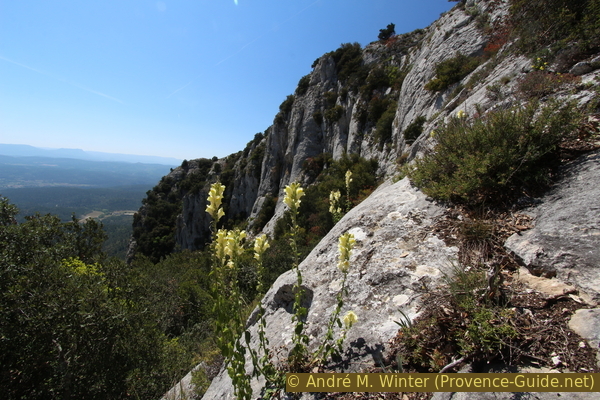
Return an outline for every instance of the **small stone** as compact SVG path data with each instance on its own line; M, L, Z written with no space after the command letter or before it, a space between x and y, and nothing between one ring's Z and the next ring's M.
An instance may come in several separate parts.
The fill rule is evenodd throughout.
M559 366L562 362L560 358L560 356L555 356L551 359L554 366Z
M593 66L589 64L591 63L585 62L579 62L573 66L569 72L570 74L575 75L577 76L586 74L594 70Z

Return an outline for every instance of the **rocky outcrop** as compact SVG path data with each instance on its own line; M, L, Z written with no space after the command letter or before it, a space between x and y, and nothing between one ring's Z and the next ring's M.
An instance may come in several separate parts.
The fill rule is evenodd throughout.
M323 337L329 316L335 307L335 296L340 287L341 273L336 269L337 239L344 232L352 232L358 241L351 260L352 268L348 278L349 285L343 311L354 310L360 320L349 332L344 349L343 363L331 365L332 369L351 372L361 370L366 365L375 365L385 357L389 340L397 334L398 326L395 322L403 319L402 312L414 320L422 305L422 295L444 283L443 277L450 274L458 249L449 247L432 232L431 226L443 213L445 209L433 203L405 179L395 184L386 183L343 218L300 265L304 278L303 286L307 294L305 304L308 309L307 332L313 341ZM543 198L541 205L527 211L535 216L536 226L528 232L513 235L506 244L533 272L539 272L536 266L552 271L551 277L535 276L524 270L515 278L549 300L569 295L583 303L594 304L592 297L597 299L600 277L598 273L596 231L599 213L596 206L598 179L599 151L571 163L565 169L556 189ZM266 311L266 332L273 349L277 349L280 357L285 358L290 347L293 326L291 318L295 273L291 271L279 277L262 301ZM569 325L572 329L597 348L598 309L584 309L576 312ZM232 399L231 379L224 369L213 382L203 399ZM479 393L436 393L433 399L512 398L508 393L485 394ZM253 337L252 346L258 346L255 316L249 319L249 329ZM538 369L508 371L500 369L495 372L524 372L537 373L550 371ZM263 382L256 380L252 382L256 398ZM533 398L546 399L557 394L535 393ZM580 400L595 398L589 394L576 394ZM251 370L251 363L248 359L246 369ZM308 393L302 398L313 398Z
M358 316L358 321L349 331L345 343L343 364L330 366L338 370L358 371L386 355L388 341L396 335L403 313L414 319L422 305L422 295L442 284L444 275L451 273L451 265L458 249L446 245L430 230L431 226L445 209L428 200L425 195L410 185L407 178L395 184L385 183L366 200L347 214L329 233L300 265L308 311L306 332L312 339L311 350L315 349L324 335L328 320L336 305L336 294L340 289L342 274L337 268L338 237L345 232L353 233L357 242L351 258L351 269L347 279L348 291L342 313L352 309ZM284 359L290 349L293 326L292 320L293 286L296 281L296 272L289 271L278 278L262 300L266 313L266 332L271 346ZM232 399L231 381L226 371L222 370L206 393L204 399ZM251 315L249 325L253 346L257 346L257 325L255 317ZM260 381L253 381L256 398L262 386ZM248 359L247 370L251 370L251 363Z
M469 115L485 113L489 110L506 107L517 101L519 84L532 70L531 61L527 57L514 54L504 27L508 9L508 1L470 0L461 2L429 27L372 43L362 48L357 44L347 44L321 57L316 61L310 74L301 79L295 92L282 103L273 123L258 140L251 141L244 151L218 161L222 166L232 161L227 173L216 171L212 179L225 180L228 187L226 196L228 215L237 220L247 219L250 228L254 228L254 222L269 197L279 199L273 217L263 230L272 234L276 222L284 212L281 195L284 187L295 180L309 186L315 177L305 173L304 166L307 160L326 153L338 160L343 154L357 154L366 159L377 159L381 176L388 178L397 173L398 161L408 162L434 146L430 133L451 115L462 109ZM205 191L185 193L182 210L175 231L179 248L196 249L205 243L208 236L208 223L201 217L206 195ZM459 54L479 61L479 66L459 81L442 90L434 91L425 89L426 84L436 76L436 66L442 61ZM594 55L570 67L583 81L576 97L580 103L588 103L594 98L593 79L599 68L598 55ZM372 111L383 104L396 107L389 134L382 134L381 112ZM420 118L425 118L420 135L416 138L405 139L405 131ZM566 91L564 97L575 97Z
M483 16L489 26L501 25L507 11L507 1L468 0L463 7L455 7L428 28L399 36L387 42L375 42L361 49L360 66L367 68L361 83L369 82L376 70L392 71L404 77L393 85L373 86L365 97L365 89L353 87L336 52L328 53L317 60L311 73L302 80L295 94L287 99L264 136L250 143L242 153L217 161L221 168L210 172L226 180L229 212L247 219L251 227L268 196L279 199L274 216L263 230L269 234L285 209L281 201L284 187L291 182L313 183L302 167L307 159L327 152L337 159L346 153L379 160L380 172L389 180L342 219L301 264L308 310L307 331L313 342L322 336L340 286L341 273L336 269L337 237L350 230L358 241L351 260L352 268L348 280L349 288L343 311L354 310L360 320L349 332L344 349L344 363L330 366L338 370L357 371L386 353L388 340L395 336L404 313L412 319L418 314L423 294L442 284L458 249L448 246L433 233L431 227L444 210L404 180L392 185L389 178L395 174L399 158L410 161L435 145L430 132L460 109L471 115L509 106L524 94L517 92L521 81L532 69L529 58L509 53L507 42L497 41L499 48L490 51L481 23ZM568 294L587 304L600 300L599 210L597 204L600 173L597 152L572 163L563 170L562 178L538 206L528 210L537 223L532 230L513 235L505 244L529 271L521 273L520 282L552 299ZM279 277L262 301L266 311L267 333L272 348L285 359L291 341L294 271ZM186 194L177 230L177 240L182 248L189 248L209 228L205 213L206 191ZM437 63L457 54L480 58L480 65L460 81L441 91L425 90L425 84L435 77ZM581 105L589 104L598 94L592 89L599 73L597 58L591 57L574 71L582 76L577 95L565 90L557 96L576 100ZM397 104L389 138L380 143L376 122L364 118L372 98L391 100ZM221 371L205 395L204 399L226 399L232 397L231 381L226 371ZM421 134L413 142L404 137L405 130L420 117L426 117ZM592 344L599 339L578 316L572 327ZM437 398L485 398L479 393L475 397L464 394L436 394ZM253 341L257 338L255 315L248 322ZM252 381L255 395L259 394L261 381ZM511 398L499 393L487 398ZM531 398L550 398L535 393Z
M573 285L589 295L597 302L600 300L600 209L598 201L600 194L600 152L596 151L569 164L563 169L561 178L554 189L541 199L541 204L528 210L535 219L535 227L528 231L513 235L506 241L506 247L516 255L522 264L534 274L557 278L562 281Z
M364 158L377 160L380 174L387 178L397 173L398 161L409 162L435 144L429 134L450 116L461 109L470 115L508 106L516 101L519 82L532 70L529 58L512 53L507 37L489 36L488 31L502 31L509 3L487 0L469 1L454 8L429 27L393 37L384 42L374 42L362 48L357 44L347 44L321 57L316 61L310 74L301 79L295 92L282 103L273 123L259 140L252 140L243 152L218 160L222 165L227 160L236 159L232 174L226 177L228 188L228 215L235 215L235 219L247 219L251 229L267 197L279 199L273 217L263 231L272 234L276 221L283 215L282 192L284 187L295 180L309 186L315 177L304 172L305 162L326 152L337 160L344 154L357 154ZM177 244L182 248L194 249L194 243L205 243L209 225L199 219L206 192L187 193L176 230ZM434 91L425 89L426 84L436 76L436 67L440 62L459 54L481 63L476 69L459 81L442 90ZM596 56L584 61L585 67L576 69L584 84L593 85L593 73L599 66ZM395 104L397 108L388 133L381 133L385 128L377 107L391 107ZM425 118L420 136L406 140L404 132L420 118ZM578 96L581 102L588 102L595 96L593 90L583 88Z
M595 306L599 298L600 278L598 243L600 243L600 211L597 205L598 189L600 182L600 151L581 158L563 167L561 179L556 183L555 189L542 198L540 204L526 211L535 218L535 227L528 231L512 235L504 245L516 255L518 260L525 266L516 277L518 281L548 299L557 299L567 295L588 306ZM598 351L600 344L600 308L578 309L569 320L569 328L588 342L581 342L580 346L590 346ZM485 393L462 392L460 393L435 393L431 400L512 399L523 394L517 393ZM595 399L598 394L590 393L527 393L527 398L544 400L564 396L575 399ZM507 370L505 366L491 367L488 372L537 373L559 372L558 371L538 368L512 368ZM472 372L470 365L459 372ZM600 352L597 352L598 366L600 366Z
M440 92L434 92L424 89L425 84L434 77L436 64L452 55L459 54L470 56L481 56L488 40L474 15L486 14L492 22L498 22L506 12L506 4L482 0L469 3L468 8L456 7L444 15L434 24L426 29L397 36L386 42L375 42L360 50L358 55L352 52L358 45L346 45L317 59L313 70L298 87L295 94L284 101L271 127L267 129L263 155L257 175L251 178L239 168L236 173L232 210L247 216L251 227L267 196L281 199L282 188L296 180L306 185L312 183L302 168L307 159L326 153L338 159L344 154L357 154L367 159L377 159L383 176L390 177L397 172L397 159L404 153L409 161L430 145L429 132L457 107L471 109L476 102L488 108L491 102L486 96L486 85L510 73L519 74L529 62L524 58L507 57L491 68L488 60L479 68L489 68L474 87L455 93L456 85ZM375 122L367 119L373 98L397 103L397 110L392 124L390 137L380 140ZM421 137L413 144L407 144L402 132L420 115L427 118ZM279 201L271 221L263 230L271 234L276 221L284 213L283 203ZM178 230L178 243L194 243L196 232ZM382 71L391 77L404 76L402 81L391 79L385 84L373 78ZM346 66L351 54L359 61L348 73ZM189 225L185 215L194 216L184 205L182 227ZM245 153L237 162L243 166L248 159ZM204 199L189 199L186 204L202 203Z

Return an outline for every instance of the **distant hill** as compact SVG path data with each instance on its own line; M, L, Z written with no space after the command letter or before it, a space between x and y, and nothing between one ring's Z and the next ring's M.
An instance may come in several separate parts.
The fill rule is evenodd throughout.
M14 144L0 144L0 155L19 157L39 157L62 158L68 158L92 161L107 161L136 163L157 164L173 166L177 166L181 164L182 160L166 157L138 155L97 152L93 151L86 151L79 149L68 149L64 148L56 149L52 149L40 148L28 145Z
M0 189L13 188L62 186L81 187L110 187L134 185L152 185L171 170L170 166L162 164L151 164L105 161L93 161L70 158L58 158L35 156L12 156L0 155Z

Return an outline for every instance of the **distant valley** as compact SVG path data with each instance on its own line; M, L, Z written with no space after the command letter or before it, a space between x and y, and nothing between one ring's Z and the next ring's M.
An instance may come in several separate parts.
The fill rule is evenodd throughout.
M0 145L0 154L4 150L14 155L0 155L0 196L6 197L19 208L18 221L23 222L26 216L38 213L55 215L64 221L69 221L74 214L78 219L93 218L102 221L109 238L104 247L109 255L124 258L131 233L133 214L138 210L147 191L157 184L161 177L167 174L173 165L118 161L98 161L69 158L14 154L29 154L30 146ZM34 152L63 156L65 152L32 148ZM126 158L126 155L114 155L118 158ZM78 151L73 151L73 156L77 155ZM103 153L107 159L111 157Z
M124 186L140 184L154 184L169 171L170 167L166 165L119 162L93 161L64 158L36 157L31 156L21 157L0 155L0 190L8 188L49 187L55 186L66 187L107 187Z

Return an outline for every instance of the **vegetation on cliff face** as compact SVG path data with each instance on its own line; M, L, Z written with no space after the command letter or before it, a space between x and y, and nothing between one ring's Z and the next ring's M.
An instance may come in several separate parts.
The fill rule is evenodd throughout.
M426 193L437 199L460 201L472 204L497 203L513 200L524 193L532 195L540 192L550 183L550 171L559 163L558 146L562 139L572 134L581 123L581 116L572 105L551 104L540 107L537 101L524 106L491 112L477 119L470 119L463 111L434 132L437 143L436 148L410 166L409 175L412 181Z

